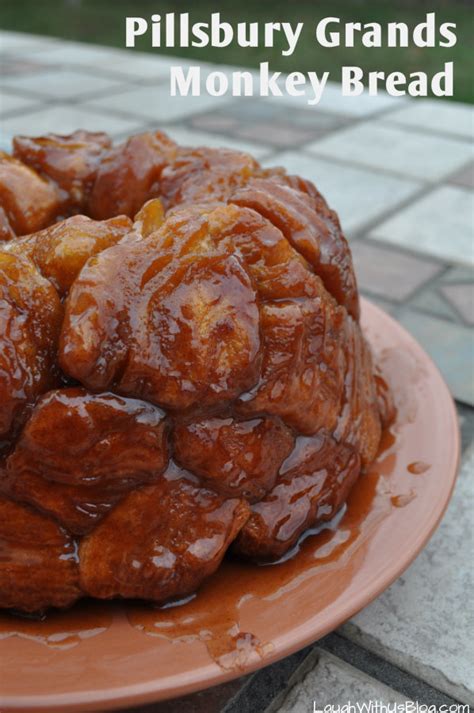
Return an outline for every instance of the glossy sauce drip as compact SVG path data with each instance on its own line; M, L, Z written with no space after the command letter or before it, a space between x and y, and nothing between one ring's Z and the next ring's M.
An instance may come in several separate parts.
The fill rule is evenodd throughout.
M426 471L430 469L431 465L422 461L417 461L410 463L407 467L408 472L416 475L425 473Z

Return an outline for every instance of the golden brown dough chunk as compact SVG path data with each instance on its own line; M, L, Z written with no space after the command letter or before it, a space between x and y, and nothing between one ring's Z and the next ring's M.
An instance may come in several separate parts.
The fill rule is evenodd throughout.
M0 481L0 489L13 498L27 502L52 515L72 532L80 534L91 529L123 494L139 485L156 481L168 464L166 425L163 412L150 404L109 394L90 394L80 387L53 391L42 397L36 406L19 439L14 451L7 459L4 474Z
M0 205L0 242L5 241L3 242L9 241L15 237L15 233L12 228L10 222L6 213L4 209Z
M228 245L240 256L257 288L260 297L264 300L291 297L317 297L321 291L321 284L319 278L313 274L308 263L288 242L280 230L268 220L253 210L232 205L218 206L207 215L207 230L214 243ZM171 230L173 223L169 220Z
M146 202L134 217L133 227L141 236L146 237L160 228L164 221L165 217L165 213L163 205L159 198L155 198Z
M323 282L327 290L334 296L338 303L346 307L349 313L357 320L359 316L359 305L357 287L350 250L341 229L337 215L329 209L325 201L313 185L296 177L281 175L252 179L230 197L231 202L254 209L266 217L281 230L292 246L306 258Z
M322 427L330 431L336 426L344 388L345 359L344 354L344 327L346 314L322 288L318 299L286 300L264 303L261 308L261 320L263 361L259 383L249 392L240 397L237 406L239 412L244 415L270 413L278 415L288 424L304 434L313 434Z
M0 206L7 218L11 229L17 235L23 235L40 230L53 222L60 212L61 204L61 198L58 189L50 182L42 178L34 171L16 159L3 152L0 152Z
M223 249L238 256L251 278L261 299L280 299L286 297L316 297L321 293L322 284L319 278L312 272L308 263L299 253L292 248L279 229L255 211L247 208L213 202L194 206L178 207L168 212L157 239L156 251L171 252L176 256L181 257L192 252L198 254L205 253L210 247Z
M26 612L36 612L49 607L66 607L72 604L81 594L78 584L78 569L76 547L75 543L69 535L50 519L24 506L0 497L0 607L17 609Z
M168 477L164 477L155 485L143 487L129 494L92 533L84 538L80 546L80 579L82 589L89 595L100 598L123 597L143 598L159 602L184 596L195 591L205 579L217 569L229 545L248 518L248 506L244 500L223 498L214 492L201 488L185 477L178 477L173 467Z
M273 487L280 467L293 448L294 438L288 428L276 419L267 417L241 421L231 418L214 418L176 425L173 434L173 442L175 457L180 464L200 477L213 489L228 496L241 496L252 502L259 500Z
M79 130L67 136L51 134L41 137L32 137L18 136L13 139L14 156L42 175L52 180L61 189L63 208L69 212L84 212L88 197L93 186L98 168L106 153L113 146L110 137L104 133L96 133Z
M66 295L85 263L90 257L115 244L123 238L132 228L132 221L127 216L120 216L104 221L94 221L82 215L78 215L57 223L36 233L10 241L4 249L29 258L34 262L40 273L51 282L62 296Z
M255 174L261 172L260 165L250 155L236 151L225 149L200 147L202 148L183 148L179 150L176 156L162 172L160 184L160 193L166 208L184 204L226 200L233 191L242 186Z
M89 388L96 390L113 388L120 393L148 400L161 406L176 409L225 403L257 382L260 353L259 318L256 294L249 277L238 259L229 252L209 247L206 253L196 254L192 252L179 257L162 249L159 231L144 239L133 236L89 261L76 281L68 297L60 347L60 362L65 372Z
M360 459L356 450L349 445L336 443L332 437L323 432L312 437L298 437L294 450L282 466L276 485L262 500L251 507L252 514L236 539L233 549L237 553L248 558L258 560L279 558L295 545L300 535L309 528L332 518L346 499L360 472Z
M162 171L176 153L176 144L163 133L158 131L136 135L110 151L100 165L91 195L87 212L95 219L104 219L123 214L133 217L146 201L160 195L160 182Z
M27 259L0 251L0 451L6 446L24 422L28 409L38 397L56 383L55 367L54 363L63 311L57 292L51 284L39 274L34 265Z
M28 504L36 510L50 516L59 524L75 535L82 535L91 531L128 491L124 489L115 489L110 485L96 485L92 486L72 485L50 481L37 474L34 470L24 469L18 477L12 465L2 473L0 470L0 492L17 502Z

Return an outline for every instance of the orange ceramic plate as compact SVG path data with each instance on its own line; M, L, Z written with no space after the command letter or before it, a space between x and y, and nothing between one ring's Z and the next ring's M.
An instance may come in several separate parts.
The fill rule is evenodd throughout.
M363 302L363 327L395 398L399 415L373 468L356 485L337 527L306 538L297 556L277 565L261 567L227 562L187 605L159 610L137 603L84 602L69 612L51 615L46 622L30 622L2 614L0 621L0 707L4 710L82 711L123 707L178 696L229 680L280 659L328 633L379 595L414 559L435 529L449 501L458 465L459 444L456 414L450 394L437 369L417 343L396 322L370 303Z

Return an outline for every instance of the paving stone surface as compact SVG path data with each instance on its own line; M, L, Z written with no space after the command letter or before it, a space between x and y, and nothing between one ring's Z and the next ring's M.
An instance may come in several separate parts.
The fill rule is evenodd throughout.
M129 53L122 49L75 42L60 42L43 49L40 56L35 52L35 60L50 64L53 67L60 67L69 65L97 69L103 66L108 67L124 61L128 59L130 64L130 57ZM31 53L26 52L26 57Z
M72 99L77 100L81 98L108 93L112 90L120 88L123 83L112 79L92 75L79 70L52 68L50 70L18 76L7 76L2 78L1 83L4 87L10 87L19 92L34 96L58 99Z
M449 177L449 182L455 185L460 185L458 186L474 189L474 162L471 162L453 175Z
M474 335L473 330L465 326L437 318L409 308L405 309L398 313L398 319L416 338L434 360L447 382L454 397L460 401L474 406Z
M292 107L309 108L314 111L320 110L329 111L357 118L367 117L387 110L388 109L398 107L407 100L394 98L384 92L379 93L377 96L370 96L366 90L359 96L350 98L350 101L341 95L340 85L335 82L327 82L322 98L319 104L310 107L307 102L310 95L306 97L302 96L296 97L287 96L277 97L269 97L268 101L277 105L286 105Z
M209 133L170 125L170 127L164 127L167 133L177 142L185 146L198 146L221 147L250 153L258 159L266 155L271 151L271 147L264 145L228 137L221 134Z
M385 705L389 704L404 703L407 698L392 689L353 667L329 653L320 650L319 659L315 667L307 673L305 677L290 690L281 706L277 709L279 713L313 713L313 710L323 710L326 705L340 706L358 703L367 703L371 701L377 701Z
M435 133L443 133L472 139L474 132L474 109L472 105L465 104L458 102L442 102L432 99L421 99L410 102L407 106L391 112L387 117L388 121L403 125L408 127L421 128L425 131L431 131Z
M474 325L474 283L469 284L449 284L441 287L442 292L448 300L458 311L464 320L469 324Z
M0 99L0 115L3 116L12 112L25 111L28 109L33 109L33 107L38 105L38 100L25 98L17 95L5 92L2 92Z
M347 162L352 162L372 168L432 182L437 180L462 167L474 154L474 147L472 143L442 136L437 136L419 131L411 131L379 120L365 122L309 145L308 149L320 156Z
M156 86L134 88L106 97L95 99L87 103L87 106L95 107L110 112L137 117L158 123L163 123L187 117L201 111L205 111L211 108L221 108L230 100L225 97L214 97L204 94L200 96L178 97L170 97L168 85L160 85Z
M448 268L441 278L441 283L465 283L474 282L474 269L469 267L455 266Z
M472 635L474 615L472 555L474 551L472 516L474 504L474 447L466 455L453 497L441 525L425 548L412 565L389 589L341 629L344 635L375 652L456 699L474 705L474 680L472 664L474 657L474 639Z
M314 139L317 133L309 128L294 127L288 122L283 122L279 121L268 125L267 122L249 123L245 126L238 127L235 132L239 136L253 140L271 144L278 147L298 146Z
M0 50L1 77L13 75L18 76L24 74L30 74L49 70L49 65L41 62L35 61L31 58L23 58L19 59L16 55L11 55L1 52L1 47Z
M369 235L373 238L444 260L474 266L474 237L473 194L468 190L451 186L441 186L415 201L375 227Z
M445 297L444 297L440 288L435 286L430 286L416 294L410 301L410 305L421 311L429 313L440 318L455 322L460 322L458 313Z
M351 248L359 287L363 290L375 295L395 300L400 302L406 299L424 284L436 276L444 268L438 263L382 247L360 240L351 241Z
M297 147L345 126L348 122L347 118L338 115L320 111L312 111L304 109L292 109L290 118L287 107L279 107L260 101L252 101L244 100L238 104L234 102L219 112L211 112L192 118L191 122L200 128L219 131L238 137L250 139L280 148Z
M304 150L297 152L284 152L273 155L266 161L267 165L284 165L290 173L297 173L313 181L332 207L336 209L340 217L343 229L350 234L364 227L416 194L420 189L420 182L408 179L403 179L358 167L336 163L309 154Z
M139 132L143 127L143 121L139 119L109 114L84 107L73 107L69 105L57 104L41 109L9 117L4 119L0 115L0 133L4 141L9 140L16 134L42 135L49 132L58 133L70 133L80 127L85 130L96 131L106 131L113 136L118 134Z
M0 43L2 52L9 53L9 52L21 54L28 53L33 53L47 49L62 44L61 41L54 38L40 36L27 33L13 32L0 32Z

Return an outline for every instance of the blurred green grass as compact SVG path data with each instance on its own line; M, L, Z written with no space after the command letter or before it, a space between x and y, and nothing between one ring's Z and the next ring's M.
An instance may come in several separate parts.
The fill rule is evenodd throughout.
M255 67L262 61L269 61L272 69L286 72L295 71L330 71L330 78L338 81L342 65L357 65L368 71L378 70L388 72L397 70L408 73L421 70L431 74L442 69L445 62L454 61L454 100L474 103L473 66L471 44L474 26L474 16L471 5L454 0L411 1L406 0L302 0L293 3L288 0L263 0L259 2L222 0L215 2L203 0L195 4L181 0L46 0L0 0L0 24L1 28L60 37L65 39L125 47L125 16L141 16L149 19L151 14L171 12L191 12L190 22L207 21L212 12L220 11L223 19L235 23L241 21L280 21L305 22L305 27L293 56L285 57L281 55L282 46L243 49L237 46L220 49L215 48L159 49L162 54L174 54L198 60ZM360 42L353 48L321 48L314 39L314 26L319 19L328 16L340 17L342 21L377 22L404 21L411 27L425 19L426 12L436 12L438 22L456 22L458 42L453 48L420 48L413 46L406 48L365 48ZM159 52L150 46L150 37L137 40L137 48L142 51Z

